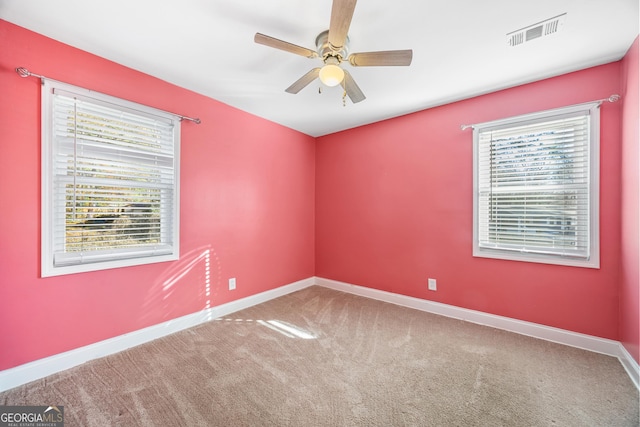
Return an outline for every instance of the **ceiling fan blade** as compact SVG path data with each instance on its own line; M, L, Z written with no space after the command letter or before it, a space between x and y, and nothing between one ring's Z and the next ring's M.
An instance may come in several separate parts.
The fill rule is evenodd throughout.
M333 0L330 22L328 41L333 48L339 49L344 46L347 38L349 28L356 4L356 0Z
M304 75L290 86L285 91L292 94L296 94L319 76L320 69L319 67L311 70Z
M352 76L345 69L344 74L345 72L344 78L341 83L341 85L346 92L349 97L354 104L364 100L366 97L356 83Z
M265 35L260 33L256 33L254 37L254 42L260 44L278 49L292 53L310 58L314 58L319 55L313 50L303 47Z
M348 56L349 61L352 66L407 66L411 64L412 60L412 49L406 50L381 51L371 52L354 53Z

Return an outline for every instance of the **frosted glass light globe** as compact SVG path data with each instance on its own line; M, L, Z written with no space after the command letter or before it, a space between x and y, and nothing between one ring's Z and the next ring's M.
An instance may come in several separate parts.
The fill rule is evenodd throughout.
M336 86L340 84L344 78L344 72L339 66L332 64L327 64L321 68L319 73L319 77L322 83L330 87Z

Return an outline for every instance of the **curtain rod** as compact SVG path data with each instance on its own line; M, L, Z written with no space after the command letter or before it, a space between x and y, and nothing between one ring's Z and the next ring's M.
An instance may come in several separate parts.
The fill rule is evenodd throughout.
M27 69L23 67L18 67L14 70L22 77L31 77L29 76L40 78L44 83L44 80L49 80L56 81L45 76L36 74L31 72ZM181 120L186 120L191 121L197 124L201 124L201 120L198 118L194 118L162 110L159 110L167 113L176 116Z
M585 103L586 104L597 102L597 103L601 104L604 102L609 102L613 103L619 101L622 97L618 94L613 94L606 98L605 98ZM466 125L464 124L460 126L461 130L465 130L469 128L473 128L476 124Z

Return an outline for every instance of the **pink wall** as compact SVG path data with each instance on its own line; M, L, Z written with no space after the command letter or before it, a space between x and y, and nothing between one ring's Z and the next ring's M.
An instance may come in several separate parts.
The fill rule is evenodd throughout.
M640 184L639 115L639 64L640 60L639 51L639 41L637 37L634 43L622 62L622 97L623 105L622 128L622 180L621 184L622 200L622 257L620 307L620 340L636 361L640 363L640 352L639 347L640 333L639 329L640 319L639 312L640 290L640 252L639 248L640 228L639 207Z
M620 127L622 103L603 105L601 119L601 269L591 269L487 259L472 257L472 132L460 130L460 125L480 122L605 98L620 91L620 62L602 66L490 94L319 138L316 151L316 275L322 277L551 326L610 339L618 339L620 228ZM428 277L437 279L437 292L427 290Z
M314 272L314 179L315 139L240 111L205 97L86 53L0 20L0 201L0 370L89 344L312 276ZM36 78L20 78L13 69L21 65L36 73L166 110L202 118L201 126L185 121L182 126L181 213L181 259L176 262L41 279L39 275L40 205L40 84ZM227 291L227 279L237 277L238 289ZM207 283L207 258L210 278Z

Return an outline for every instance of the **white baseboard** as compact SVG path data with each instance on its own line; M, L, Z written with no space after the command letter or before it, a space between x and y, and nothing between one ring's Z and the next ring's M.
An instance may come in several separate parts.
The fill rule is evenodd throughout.
M618 358L636 386L640 389L638 364L620 342L561 329L482 312L422 299L369 288L333 280L316 277L315 284L324 287L415 309L448 317L467 321L553 342L612 356Z
M129 333L86 346L48 357L5 370L0 371L0 391L7 390L21 385L73 367L94 359L104 357L203 323L270 300L313 285L315 281L312 277L251 296L197 312Z
M620 342L619 349L619 354L618 358L632 380L638 389L640 390L640 367L639 365L623 345Z

